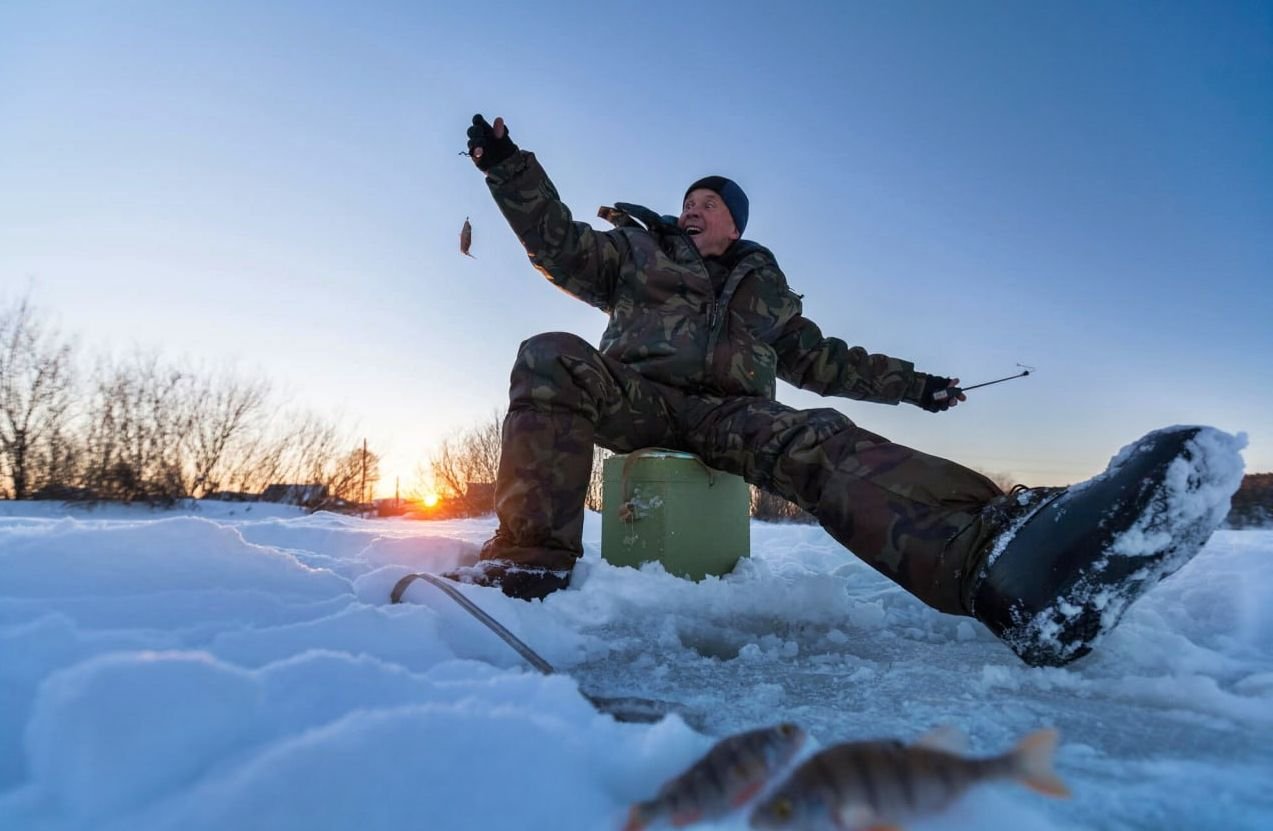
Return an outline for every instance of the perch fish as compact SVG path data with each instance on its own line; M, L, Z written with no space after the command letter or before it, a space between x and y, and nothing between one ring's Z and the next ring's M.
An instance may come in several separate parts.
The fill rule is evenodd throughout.
M825 748L800 765L782 785L755 808L750 818L751 828L842 831L900 829L900 823L941 811L973 786L987 781L1011 779L1050 796L1068 797L1068 789L1051 768L1059 733L1052 729L1039 730L1025 737L1012 751L990 758L968 758L958 751L964 740L958 731L940 728L911 745L891 740L850 742Z
M476 258L470 253L470 249L472 242L472 228L468 217L465 218L460 235L460 249L461 253L467 256Z
M665 822L674 827L682 827L699 821L717 818L749 801L794 758L806 739L806 732L796 724L785 723L729 736L718 742L700 759L679 775L665 783L653 799L632 805L624 831L640 831L655 822Z

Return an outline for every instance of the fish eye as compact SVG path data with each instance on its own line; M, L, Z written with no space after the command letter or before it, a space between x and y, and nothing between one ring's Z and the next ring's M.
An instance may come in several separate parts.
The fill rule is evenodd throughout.
M780 726L780 732L785 736L789 737L795 734L796 730L795 724L785 723Z
M781 820L789 819L793 812L793 806L790 799L783 798L775 802L772 807L772 811L775 817Z

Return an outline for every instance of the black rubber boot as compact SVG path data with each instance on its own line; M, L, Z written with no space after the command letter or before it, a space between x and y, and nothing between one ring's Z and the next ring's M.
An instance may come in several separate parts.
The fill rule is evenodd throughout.
M458 582L489 587L497 587L507 596L524 600L541 599L555 591L568 588L572 571L525 565L506 560L492 559L479 561L476 565L461 567L439 576Z
M972 599L972 613L1000 637L1029 665L1059 667L1088 653L1099 638L1114 628L1132 602L1149 588L1187 563L1203 546L1228 513L1230 498L1241 480L1240 440L1210 428L1177 427L1153 432L1121 451L1105 472L1083 483L1051 493L1012 494L1007 498L1022 506L1021 513L991 545Z

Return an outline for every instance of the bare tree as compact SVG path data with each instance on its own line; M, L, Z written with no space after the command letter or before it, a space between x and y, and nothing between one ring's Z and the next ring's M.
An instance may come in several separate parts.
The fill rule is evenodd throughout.
M428 460L416 462L406 493L406 500L422 503L428 499L441 497L437 484L433 481L431 466Z
M323 483L328 479L333 466L332 462L340 453L339 448L348 444L337 425L309 412L293 412L283 416L273 424L268 436L261 443L252 467L251 484L256 490L273 483Z
M85 484L101 498L124 501L171 502L184 496L197 497L217 490L247 463L243 456L258 452L269 387L263 381L241 379L226 371L217 375L164 361L156 353L138 353L123 362L100 362L89 409L85 443Z
M330 489L340 477L341 463L347 459L342 448L348 447L351 442L338 425L315 415L300 429L292 432L284 439L289 443L286 481L326 485Z
M238 439L232 442L220 467L225 472L217 478L235 492L256 493L273 484L316 485L326 487L329 494L357 501L363 474L362 446L351 453L343 450L353 441L348 432L335 422L308 411L282 411L270 418L254 418ZM379 460L377 454L367 451L367 488L372 488L379 477Z
M334 497L359 504L366 502L380 476L378 455L360 445L343 458L333 467L327 483L329 493Z
M104 362L99 365L98 376L89 409L89 426L86 437L86 484L99 498L123 502L144 501L153 504L170 503L186 494L182 468L181 443L192 426L190 408L183 404L189 381L188 373L176 367L162 364L157 355L139 353L128 361L115 364Z
M802 523L812 523L816 522L813 516L797 505L777 495L750 485L750 512L752 517L763 520L772 521L784 521Z
M234 455L254 447L251 434L258 431L269 391L268 383L258 380L244 380L227 372L218 377L208 375L192 377L185 403L189 428L184 435L182 445L186 477L185 490L192 495L200 495L221 489L221 479L228 478Z
M488 512L493 509L493 485L496 480L501 452L503 412L496 411L485 421L445 437L429 456L429 469L435 490L456 506L456 512L462 514L476 514Z
M596 511L601 511L603 507L604 460L613 455L613 452L594 444L591 473L585 503L586 508Z
M41 452L48 453L47 443L64 436L74 396L72 346L41 322L28 297L25 296L0 313L0 455L12 485L12 494L15 499L25 499L44 473L37 465Z
M51 431L38 449L36 468L41 471L41 484L31 495L35 498L70 499L79 492L78 485L81 480L84 454L81 438L76 430L66 426Z
M430 454L429 466L436 489L444 498L453 499L462 497L466 486L460 463L462 435L453 435L442 438L435 451Z
M154 352L138 352L124 359L100 358L84 395L77 397L72 362L72 346L42 323L27 297L0 309L0 497L28 498L37 491L62 498L169 504L179 498L204 496L227 488L254 493L277 483L327 486L329 492L361 502L379 479L379 457L364 447L348 452L354 438L333 421L308 413L283 412L272 404L269 384L225 371L217 373L170 362Z
M502 442L501 437L503 414L495 411L489 419L470 428L458 431L444 438L430 457L430 467L435 485L439 492L451 498L463 497L470 483L494 483L497 475Z
M261 425L241 442L238 451L227 465L225 480L232 490L251 493L259 492L269 485L279 483L299 484L308 482L307 476L318 466L306 461L311 455L320 455L328 449L335 450L337 429L313 413L300 411L284 411L276 414Z
M433 491L452 503L454 512L462 514L483 513L492 510L490 488L480 488L480 495L475 495L472 485L492 485L496 481L502 444L502 425L504 414L496 410L488 420L465 430L459 430L445 437L430 455L428 464L416 470L416 495L423 495L425 481L431 481ZM603 460L612 455L611 451L594 445L592 469L585 504L590 510L602 510Z

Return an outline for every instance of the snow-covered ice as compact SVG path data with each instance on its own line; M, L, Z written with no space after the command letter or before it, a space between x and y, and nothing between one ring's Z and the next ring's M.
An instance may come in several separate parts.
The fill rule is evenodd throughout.
M494 519L428 523L301 514L278 506L216 504L163 513L117 508L67 512L61 505L0 502L0 829L604 829L621 827L629 803L649 796L723 735L785 719L806 727L815 747L853 738L911 738L944 723L968 732L974 753L999 753L1032 729L1052 724L1063 733L1056 766L1075 798L1056 802L1010 784L987 786L913 829L1271 828L1273 820L1273 530L1219 531L1193 561L1142 599L1094 654L1063 669L1028 669L978 623L933 612L848 554L817 527L753 523L752 557L726 578L687 583L652 567L615 569L599 559L600 518L588 515L585 556L571 589L530 605L470 586L463 591L556 666L560 674L543 677L428 583L413 583L402 606L387 603L391 587L407 571L440 571L471 555L493 529ZM595 711L580 691L603 696L633 695L675 702L679 713L654 724L623 724ZM745 828L741 813L708 828Z

